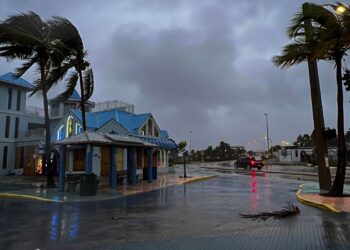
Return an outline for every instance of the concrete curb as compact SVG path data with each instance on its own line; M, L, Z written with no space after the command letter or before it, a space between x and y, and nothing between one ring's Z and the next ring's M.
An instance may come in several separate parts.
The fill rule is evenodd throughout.
M0 198L10 198L25 199L40 200L38 201L52 202L63 203L63 201L57 200L48 199L40 197L29 195L14 194L4 193L0 193Z
M332 206L327 204L324 204L322 203L309 200L301 196L303 186L305 185L303 184L302 183L299 187L298 191L296 192L296 196L298 200L302 203L307 205L316 207L322 209L337 213L338 213L342 212L338 210Z
M181 185L195 182L202 181L214 178L218 176L219 175L210 175L212 176L208 176L198 177L192 178L188 180L186 180L177 184L177 185Z

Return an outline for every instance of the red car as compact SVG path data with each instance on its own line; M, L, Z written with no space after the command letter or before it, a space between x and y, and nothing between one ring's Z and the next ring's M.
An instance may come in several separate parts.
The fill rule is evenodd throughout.
M260 171L263 166L263 163L260 161L256 161L256 159L254 157L250 156L248 157L242 157L238 159L237 160L234 165L236 169L237 168L243 168L247 169L256 168Z

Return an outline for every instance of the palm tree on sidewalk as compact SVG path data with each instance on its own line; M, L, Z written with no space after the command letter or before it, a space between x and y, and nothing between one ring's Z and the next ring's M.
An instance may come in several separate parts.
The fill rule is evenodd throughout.
M40 16L33 12L28 13L24 13L12 15L4 21L0 23L0 56L4 57L8 60L20 59L25 61L20 67L18 67L15 72L17 77L20 77L30 69L34 67L37 74L37 78L34 82L34 89L31 94L32 95L38 92L42 93L45 118L45 153L46 166L48 166L47 181L47 187L54 187L53 170L49 160L51 147L50 138L50 130L48 104L48 99L47 94L50 88L50 85L47 81L49 73L52 67L60 63L61 54L59 50L53 46L52 32L49 24L41 19Z
M90 63L84 58L87 56L87 52L84 48L82 39L77 29L70 21L65 18L59 17L54 17L49 22L51 28L57 41L55 45L63 54L64 59L61 65L57 65L50 70L49 82L56 85L60 80L64 79L68 72L70 73L66 81L66 89L58 97L62 99L66 99L70 97L76 86L79 78L81 98L82 124L83 131L86 131L85 104L93 93L94 87L94 81L93 72ZM69 71L74 68L73 72Z
M338 120L337 118L338 141L338 160L336 176L329 193L335 196L342 196L344 184L346 167L346 150L344 130L343 88L342 83L342 60L350 46L350 13L346 12L342 14L338 14L320 5L308 3L309 10L306 15L303 13L298 14L293 25L289 30L289 36L297 38L297 43L302 44L301 48L305 48L302 38L305 34L304 24L306 20L312 21L315 34L317 38L317 43L313 49L312 56L316 59L321 59L333 62L335 64L336 72L337 98ZM286 53L286 47L282 56L273 58L275 63L284 67L294 64L290 59L286 60L287 56L295 55L298 51L298 47L295 43L291 45L294 46L293 53ZM296 61L300 61L300 57ZM300 50L304 52L306 50Z
M321 95L319 84L319 80L317 64L317 60L324 58L316 58L315 51L319 43L319 33L317 28L311 25L311 19L305 19L304 15L309 9L309 4L305 3L303 6L302 11L295 16L292 20L292 26L288 28L288 35L291 40L291 42L284 47L281 55L273 57L273 61L275 65L284 69L306 61L308 66L311 94L312 107L314 127L317 161L319 166L318 171L320 188L328 190L331 188L331 180L330 171L326 167L325 157L327 153L327 145L322 135L322 129L324 129L324 122ZM304 30L296 32L299 28ZM309 32L305 32L306 29Z

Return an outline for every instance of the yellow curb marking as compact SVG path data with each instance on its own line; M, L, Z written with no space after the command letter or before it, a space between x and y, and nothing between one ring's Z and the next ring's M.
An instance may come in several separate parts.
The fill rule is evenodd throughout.
M324 204L319 202L309 200L303 197L302 197L301 193L302 191L302 187L305 185L303 184L301 185L300 185L299 189L296 194L297 199L302 203L304 203L304 204L316 207L323 209L332 211L333 212L340 213L341 211L328 204Z
M56 200L48 199L34 196L28 195L14 194L4 193L0 193L0 197L7 198L19 198L32 199L41 201L52 202L56 202L61 203L64 201Z
M181 185L195 182L202 181L214 178L218 176L219 175L210 175L212 176L196 177L192 178L188 180L183 181L178 183L177 185Z

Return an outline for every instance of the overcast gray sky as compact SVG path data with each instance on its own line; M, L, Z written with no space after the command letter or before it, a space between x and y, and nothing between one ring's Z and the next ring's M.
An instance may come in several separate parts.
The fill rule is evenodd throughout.
M221 139L233 145L243 145L249 148L263 148L256 140L263 141L266 129L264 113L268 113L270 138L275 145L285 138L292 143L298 133L311 133L313 127L307 65L303 64L283 71L275 67L270 59L279 53L288 40L286 36L286 28L294 14L299 10L303 1L289 0L252 0L248 1L228 0L135 0L105 1L27 0L1 0L0 9L0 20L4 20L10 14L32 10L46 19L52 16L62 16L71 20L79 30L89 53L88 59L93 65L96 86L92 101L101 101L117 99L135 104L137 113L151 112L162 129L167 129L171 137L177 141L189 139L189 132L193 130L192 139L193 148L200 149L210 145L217 145ZM336 127L336 96L335 73L332 63L320 63L319 67L326 127ZM0 59L0 74L13 70L19 62L7 63L5 59ZM346 130L349 126L349 93L345 93ZM42 106L40 97L32 97L28 104ZM23 77L29 81L33 80L30 72ZM53 89L51 96L59 91Z

